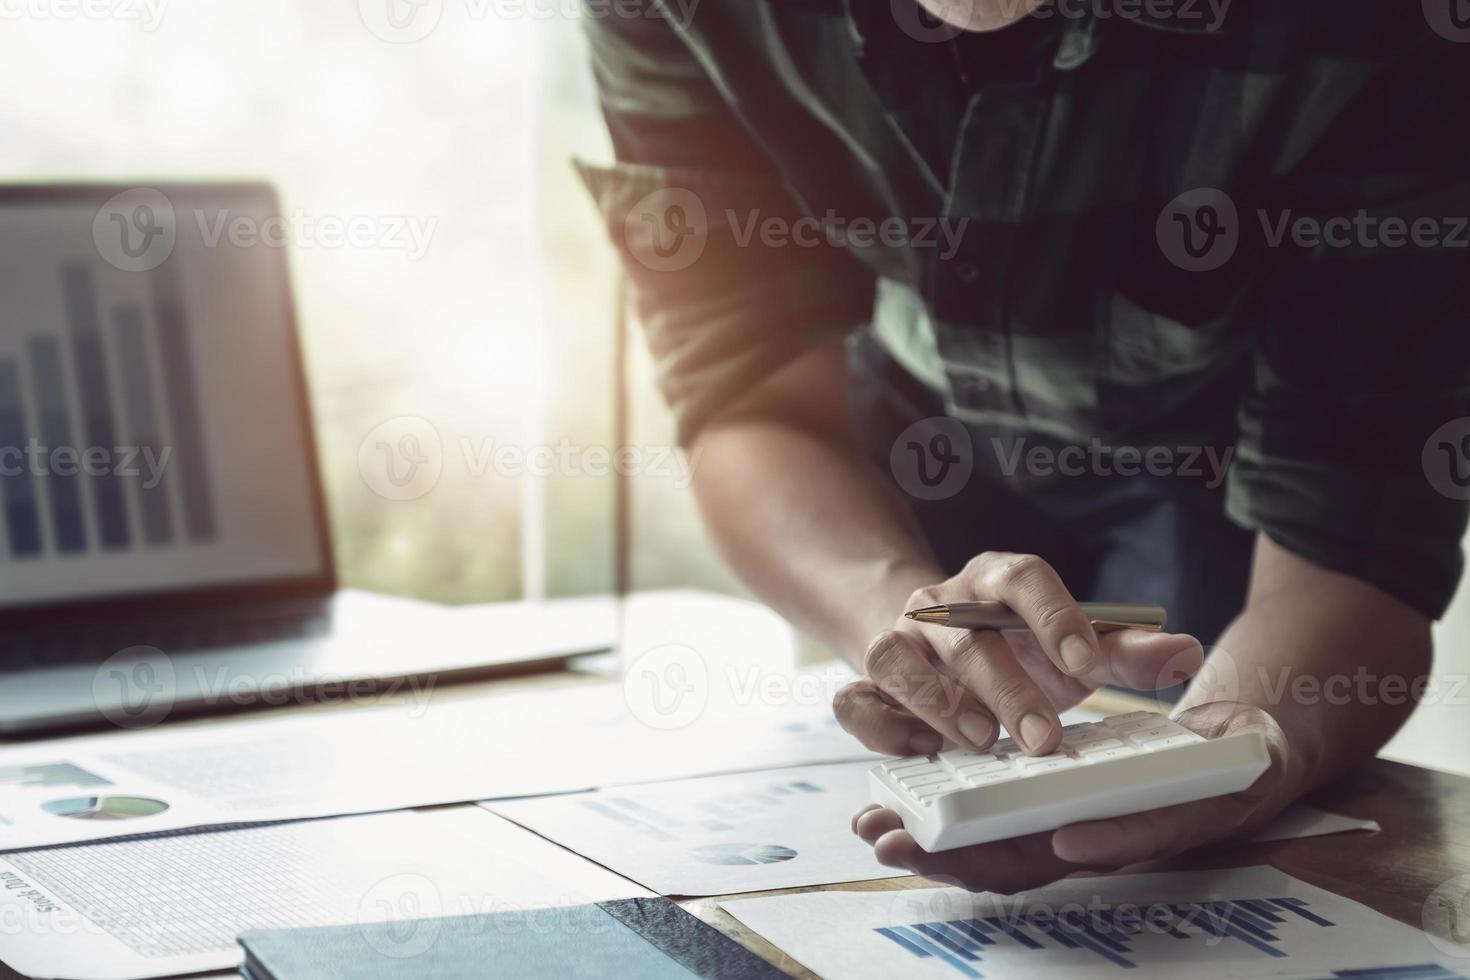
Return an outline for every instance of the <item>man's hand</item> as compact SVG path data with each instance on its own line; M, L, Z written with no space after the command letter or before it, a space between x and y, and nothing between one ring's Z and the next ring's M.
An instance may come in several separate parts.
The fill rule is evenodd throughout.
M1256 730L1265 736L1273 764L1247 791L1111 819L1078 823L1048 832L931 854L919 847L894 811L874 806L864 809L853 819L853 831L872 846L880 863L939 880L956 882L969 890L1011 893L1033 888L1081 870L1111 870L1147 860L1162 859L1211 842L1256 832L1265 826L1301 792L1283 730L1269 714L1259 708L1232 702L1216 702L1189 709L1174 720L1208 738Z
M891 755L928 754L939 750L943 742L983 750L993 744L1003 724L1029 754L1052 752L1062 738L1058 712L1079 703L1094 689L1108 683L1145 691L1180 684L1196 672L1204 659L1200 643L1190 636L1123 630L1098 635L1057 574L1044 560L1032 555L985 553L972 560L962 573L940 584L914 592L909 608L959 601L1001 600L1022 617L1032 632L1005 634L926 625L903 618L869 645L863 664L865 676L839 691L833 706L840 724L871 749Z

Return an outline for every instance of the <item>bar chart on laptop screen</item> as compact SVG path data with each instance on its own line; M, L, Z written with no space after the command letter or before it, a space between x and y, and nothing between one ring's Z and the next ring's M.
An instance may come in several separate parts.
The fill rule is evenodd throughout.
M90 231L95 210L0 207L0 365L0 594L0 604L127 592L316 572L320 566L306 459L310 446L290 381L291 336L280 256L203 246L182 236L170 259L145 270L119 269L97 254Z
M67 335L35 334L23 338L23 354L0 360L0 446L27 448L29 457L51 456L39 465L6 466L3 473L5 540L11 557L84 553L91 545L111 550L169 543L182 536L195 541L212 539L215 525L209 483L209 466L198 427L197 384L191 373L187 325L171 271L166 267L150 272L152 308L135 301L109 304L99 295L95 272L86 262L73 260L60 265L55 279L66 306ZM71 465L71 453L56 454L60 446L94 449L95 466ZM157 481L141 479L145 463L160 464L167 446L176 455ZM100 456L106 450L119 457L134 456L133 464ZM129 489L136 495L136 508L127 506ZM114 377L121 380L120 391L112 391ZM121 405L127 414L121 419L114 408ZM161 395L168 412L154 403ZM28 403L36 405L34 417L28 415Z

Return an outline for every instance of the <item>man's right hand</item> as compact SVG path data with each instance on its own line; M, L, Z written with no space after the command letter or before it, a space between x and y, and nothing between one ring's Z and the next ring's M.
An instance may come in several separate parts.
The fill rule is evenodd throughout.
M839 691L833 705L840 724L872 750L896 756L934 753L946 742L982 751L996 740L1001 724L1030 755L1053 752L1062 737L1058 712L1082 702L1094 689L1107 684L1148 691L1180 684L1194 674L1204 661L1200 642L1188 635L1121 630L1098 635L1051 565L1034 555L988 552L974 558L961 573L938 585L914 591L908 608L963 601L1000 600L1023 618L1031 632L976 631L922 624L903 618L871 642L862 664L866 675Z

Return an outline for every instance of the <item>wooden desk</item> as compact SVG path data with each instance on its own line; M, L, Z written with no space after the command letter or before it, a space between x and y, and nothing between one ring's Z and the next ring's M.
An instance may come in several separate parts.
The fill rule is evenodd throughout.
M1340 814L1377 820L1384 829L1375 835L1358 832L1297 840L1235 846L1137 867L1138 871L1177 870L1268 864L1301 879L1357 901L1408 924L1422 929L1421 910L1426 897L1445 880L1470 872L1470 779L1377 759L1357 775L1314 795L1308 802ZM813 977L811 973L717 907L723 897L677 899L680 905L795 977ZM526 689L548 689L608 681L601 677L563 673L438 687L433 694L434 704ZM913 877L765 892L769 895L828 890L864 891L932 887L935 882ZM296 706L222 717L267 721L304 711L356 711L354 704ZM1110 713L1157 705L1103 693L1088 705ZM222 715L168 723L177 726L201 726ZM0 976L15 976L0 966ZM236 977L233 973L210 976Z

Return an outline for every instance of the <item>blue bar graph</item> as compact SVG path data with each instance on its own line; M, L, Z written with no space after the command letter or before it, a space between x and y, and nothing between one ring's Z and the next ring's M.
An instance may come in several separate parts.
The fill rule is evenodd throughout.
M110 454L119 445L102 333L94 272L83 262L69 261L62 265L62 283L71 335L71 346L82 410L84 437L88 444L86 451L105 451ZM104 549L123 549L131 543L123 486L109 455L109 464L104 471L93 475L91 481L99 538Z
M155 385L148 355L149 349L145 333L143 312L137 304L120 304L112 308L117 350L123 381L124 402L130 427L132 445L138 449L144 462L150 459L161 462L164 445L153 399ZM150 486L145 477L155 475L144 465L137 483L144 540L150 545L167 544L173 537L167 485L160 480Z
M175 459L181 485L185 533L191 541L213 539L217 530L200 414L200 396L194 374L188 321L177 278L176 259L162 264L150 274L150 286L157 325L160 353L169 401L168 413L173 426Z
M27 428L18 367L13 359L0 360L0 455L0 485L3 489L3 507L10 555L19 558L35 556L41 552L41 538L34 479L26 456Z
M55 279L65 318L57 333L38 332L24 338L20 351L0 359L0 515L6 534L0 544L12 557L82 555L95 548L123 552L140 543L156 547L215 539L217 528L187 311L170 262L147 277L148 296L121 298L109 305L102 296L111 280L86 258L63 259Z
M27 340L27 358L39 413L41 441L50 448L76 446L70 415L69 387L63 368L62 353L57 339L49 336L35 336ZM53 467L42 482L49 502L53 544L56 551L63 554L80 552L86 548L87 541L79 478L73 468Z
M969 978L983 978L986 952L1002 947L1021 953L1060 949L1086 952L1112 967L1122 970L1137 968L1132 939L1142 931L1144 922L1160 933L1183 939L1214 938L1232 939L1265 956L1283 958L1291 955L1281 947L1276 928L1288 921L1283 912L1318 928L1336 928L1334 923L1310 910L1308 902L1297 898L1270 898L1198 903L1135 905L1136 913L1123 922L1107 923L1104 909L1077 916L988 916L982 919L945 920L875 928L874 933L916 958L944 964L950 971ZM1431 963L1335 970L1320 980L1466 980L1465 975ZM1207 960L1215 946L1201 944L1200 960Z
M879 928L873 931L911 955L942 963L964 977L983 977L983 962L987 951L1003 947L1015 951L1038 952L1057 948L1087 952L1115 969L1136 969L1134 941L1146 922L1162 934L1184 939L1209 937L1232 940L1268 957L1288 957L1276 932L1289 914L1319 928L1333 928L1335 924L1311 911L1301 899L1240 899L1220 902L1142 905L1123 923L1109 923L1102 911L1063 917L992 916L971 919L945 920ZM1430 965L1338 972L1333 976L1359 980L1446 980L1458 975ZM1202 958L1208 957L1212 946L1201 944Z

